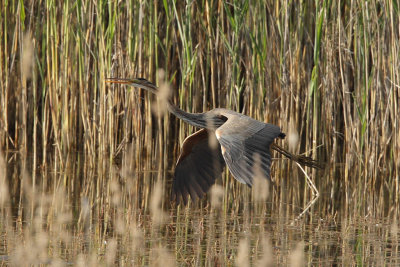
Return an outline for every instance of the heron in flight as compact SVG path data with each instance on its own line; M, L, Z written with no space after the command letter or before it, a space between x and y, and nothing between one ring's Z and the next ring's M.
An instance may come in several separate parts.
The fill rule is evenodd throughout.
M181 152L175 167L173 186L173 195L178 204L182 201L186 204L190 195L192 201L202 197L215 182L216 178L222 174L225 164L236 180L251 187L253 183L256 168L261 169L262 176L270 180L271 155L270 148L275 150L300 164L314 168L319 168L319 163L308 157L295 155L283 149L273 141L277 138L283 139L285 135L278 126L256 120L245 115L228 109L218 108L202 113L187 113L172 103L172 98L167 98L167 107L170 112L180 119L196 127L201 129L186 138L183 142ZM158 87L144 78L127 79L123 78L107 78L104 82L122 84L147 90L154 94L158 94Z

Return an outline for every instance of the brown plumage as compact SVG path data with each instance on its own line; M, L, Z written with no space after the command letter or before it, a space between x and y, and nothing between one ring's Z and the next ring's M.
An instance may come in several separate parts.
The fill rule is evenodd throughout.
M292 154L274 143L275 139L285 137L278 126L258 121L240 113L231 110L219 108L203 113L187 113L173 104L171 99L167 99L167 106L169 111L182 120L194 126L202 129L187 137L183 143L181 153L176 163L173 186L173 196L179 204L182 200L186 204L189 196L194 200L203 196L215 182L222 173L225 163L235 179L251 187L253 183L254 176L260 173L266 179L270 179L270 173L271 159L270 148L275 150L300 164L314 168L321 168L320 164L311 158ZM158 89L154 84L142 78L134 79L108 78L105 82L124 84L145 89L156 94Z

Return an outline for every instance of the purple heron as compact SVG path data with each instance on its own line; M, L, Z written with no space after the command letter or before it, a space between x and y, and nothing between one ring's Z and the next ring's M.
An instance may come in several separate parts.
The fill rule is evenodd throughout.
M254 170L256 163L254 155L258 155L258 163L264 177L270 180L271 155L270 148L275 150L300 164L314 168L319 168L319 163L309 157L294 155L274 143L275 139L285 137L278 126L256 120L245 115L228 109L218 108L202 113L187 113L172 103L170 97L167 101L167 107L170 112L180 119L198 128L203 128L184 139L182 146L181 153L177 161L174 174L173 195L178 204L182 200L186 204L190 195L191 199L201 198L215 182L216 178L221 175L225 164L236 180L251 187L253 183ZM158 87L144 78L125 79L121 78L107 78L105 82L123 84L134 87L145 89L157 95Z

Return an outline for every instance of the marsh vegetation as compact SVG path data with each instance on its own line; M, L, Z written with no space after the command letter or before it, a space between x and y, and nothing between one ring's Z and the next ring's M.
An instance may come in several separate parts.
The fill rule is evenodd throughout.
M27 265L36 264L92 266L105 265L165 266L186 265L206 266L345 265L400 265L400 247L398 225L400 186L400 54L399 7L397 1L164 1L1 1L0 23L0 265ZM319 191L320 197L303 216L299 216L314 195L299 167L275 154L271 172L275 184L268 189L268 198L260 197L260 185L251 189L234 180L226 169L204 200L177 207L170 201L173 167L184 139L196 129L161 111L163 102L143 91L104 84L105 77L144 77L158 84L168 83L175 103L188 112L202 112L217 107L228 108L260 120L278 125L296 142L278 141L280 145L297 154L303 154L327 163L322 171L306 169Z

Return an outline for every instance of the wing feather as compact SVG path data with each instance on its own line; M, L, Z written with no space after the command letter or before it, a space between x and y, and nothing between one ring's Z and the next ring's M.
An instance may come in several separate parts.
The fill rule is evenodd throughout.
M255 173L256 164L255 157L259 157L259 167L261 170L264 177L270 180L270 171L271 163L270 146L274 139L280 136L281 132L279 127L271 124L267 124L242 115L238 113L236 116L230 116L224 124L216 130L216 135L218 140L223 148L223 156L228 167L235 179L242 183L252 186Z
M173 186L173 194L178 204L182 200L186 205L189 194L192 200L194 200L203 196L215 182L216 178L221 175L225 164L221 152L221 147L215 141L216 147L211 147L210 145L209 138L215 138L214 133L210 133L205 129L203 129L198 131L186 138L182 146L181 154L176 164L174 181Z

